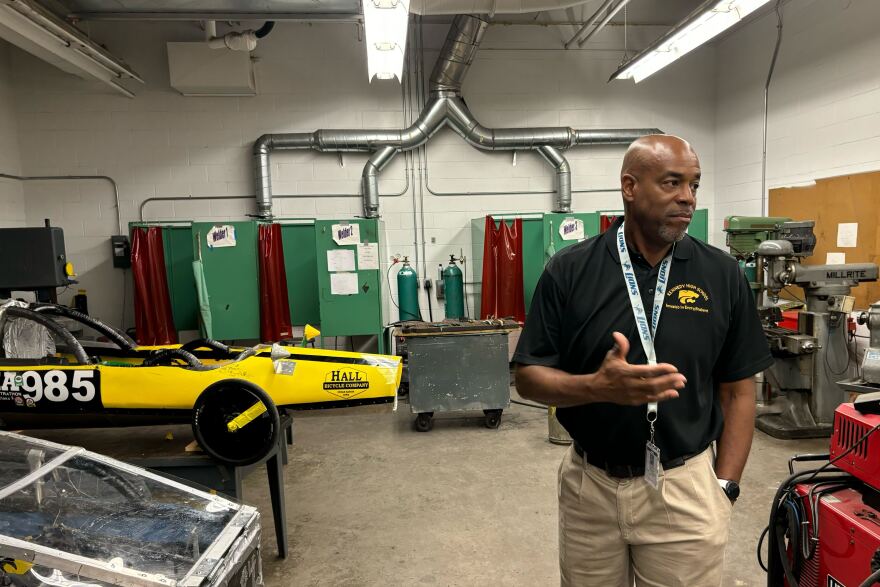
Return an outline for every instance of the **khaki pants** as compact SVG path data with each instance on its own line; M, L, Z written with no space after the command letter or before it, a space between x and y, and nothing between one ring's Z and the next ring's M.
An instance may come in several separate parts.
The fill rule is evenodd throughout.
M610 477L602 470L586 464L571 447L564 457L559 470L559 546L561 585L567 587L632 587L634 582L639 587L720 586L725 549L732 506L718 483L714 472L712 452L708 450L661 475L659 490L651 488L643 478L621 479Z

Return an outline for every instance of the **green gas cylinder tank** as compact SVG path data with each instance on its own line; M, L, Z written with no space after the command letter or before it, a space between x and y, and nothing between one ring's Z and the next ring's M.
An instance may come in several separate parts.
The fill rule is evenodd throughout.
M464 292L463 275L461 270L456 264L456 259L454 255L450 255L449 265L442 270L441 275L443 281L445 294L445 318L459 319L464 317Z
M397 277L398 294L399 316L399 321L417 320L421 320L418 296L419 285L417 273L408 262L408 258L404 257L402 266L398 272Z

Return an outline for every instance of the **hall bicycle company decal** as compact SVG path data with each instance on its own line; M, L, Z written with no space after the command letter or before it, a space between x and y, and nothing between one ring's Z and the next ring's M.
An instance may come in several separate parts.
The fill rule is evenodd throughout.
M831 576L829 574L827 577L827 587L845 587L843 583L840 582Z
M79 410L91 406L100 406L100 382L99 371L81 369L73 370L54 370L0 371L0 404L11 404L17 408L37 408L50 411L62 411Z
M326 373L323 385L323 389L329 393L343 399L348 399L361 394L370 387L366 372L351 368L344 368L342 369L335 369Z

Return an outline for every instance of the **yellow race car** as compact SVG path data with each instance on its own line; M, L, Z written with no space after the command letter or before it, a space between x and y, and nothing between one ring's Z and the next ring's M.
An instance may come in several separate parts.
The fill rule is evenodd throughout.
M190 421L197 441L208 454L233 465L248 465L267 456L280 434L279 408L319 408L395 402L402 369L399 357L272 344L243 348L203 339L180 345L142 347L117 330L68 307L51 304L33 304L27 307L8 305L0 308L0 333L14 321L22 320L45 327L61 351L37 358L17 358L4 347L0 359L0 426L7 428L46 428L161 424ZM58 317L76 321L96 331L109 342L87 348L58 321Z

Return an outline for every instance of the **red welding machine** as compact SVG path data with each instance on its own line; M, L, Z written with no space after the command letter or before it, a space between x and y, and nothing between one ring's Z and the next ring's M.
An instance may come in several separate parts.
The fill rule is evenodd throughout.
M873 575L880 577L880 458L880 435L874 434L880 427L880 415L859 410L878 412L879 400L874 404L862 401L858 409L852 404L841 404L836 411L829 455L805 455L793 458L792 462L824 460L831 461L818 469L793 474L778 490L769 526L768 573L768 586L809 587L853 587L876 584Z

